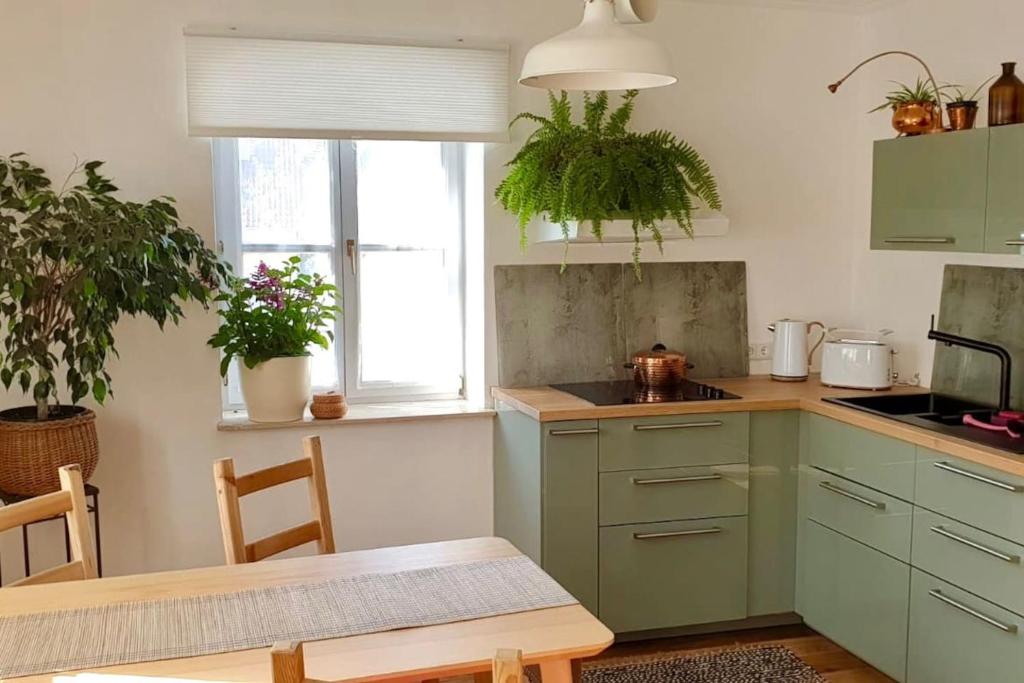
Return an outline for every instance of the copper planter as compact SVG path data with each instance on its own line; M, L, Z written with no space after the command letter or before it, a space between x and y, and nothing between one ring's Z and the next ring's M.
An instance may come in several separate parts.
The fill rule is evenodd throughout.
M893 111L892 126L900 135L912 136L924 133L937 132L943 132L938 126L941 114L941 110L932 103L927 102L909 103L896 106Z
M977 102L960 102L947 105L947 113L949 118L950 130L957 131L970 130L974 128L978 111L978 107Z

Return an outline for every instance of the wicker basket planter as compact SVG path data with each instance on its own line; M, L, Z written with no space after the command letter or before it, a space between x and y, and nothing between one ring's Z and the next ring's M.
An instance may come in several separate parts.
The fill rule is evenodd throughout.
M86 408L67 406L59 407L62 415L43 422L33 420L36 408L31 407L0 411L0 490L23 495L40 495L60 489L58 468L70 464L77 464L81 467L83 479L88 482L97 465L99 454L94 412Z

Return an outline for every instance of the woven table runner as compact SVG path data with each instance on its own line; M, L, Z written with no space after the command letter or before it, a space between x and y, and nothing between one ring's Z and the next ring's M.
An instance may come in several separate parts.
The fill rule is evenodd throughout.
M307 583L266 587L231 593L123 603L0 618L0 678L172 659L267 647L281 640L315 641L413 627L427 626L573 604L577 601L527 557L521 556L391 573L368 574Z

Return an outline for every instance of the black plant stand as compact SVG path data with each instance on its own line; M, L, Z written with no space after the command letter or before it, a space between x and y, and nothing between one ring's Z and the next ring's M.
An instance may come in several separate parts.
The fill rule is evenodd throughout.
M93 513L94 519L97 566L99 577L103 576L100 528L99 504L98 499L100 491L96 486L86 483L83 488L87 501L87 511ZM22 535L23 557L25 576L31 576L29 538L28 527L36 524L61 519L64 524L65 551L67 561L71 562L71 553L69 532L65 515L58 515L53 517L28 523L22 526ZM5 505L10 505L30 499L34 497L0 491L0 500ZM3 585L2 573L0 573L0 586ZM91 504L87 500L91 499Z

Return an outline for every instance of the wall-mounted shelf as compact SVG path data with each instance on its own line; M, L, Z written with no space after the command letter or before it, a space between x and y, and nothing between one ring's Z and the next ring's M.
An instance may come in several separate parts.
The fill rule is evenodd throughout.
M582 244L587 243L633 243L632 223L628 220L615 220L603 223L604 235L600 242L592 235L589 225L584 224L582 231L577 223L569 223L569 242ZM701 210L694 213L692 221L694 230L694 237L722 236L728 233L730 222L728 217L718 211ZM530 229L534 243L563 242L562 226L546 221L536 221ZM687 235L672 221L667 221L662 224L662 233L664 240L688 239ZM641 241L652 241L651 231L641 231Z

